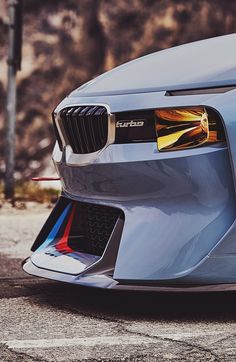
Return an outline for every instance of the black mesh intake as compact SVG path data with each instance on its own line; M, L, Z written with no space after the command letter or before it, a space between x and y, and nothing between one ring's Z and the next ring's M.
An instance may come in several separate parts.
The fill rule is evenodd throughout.
M108 136L108 116L106 108L102 106L76 106L72 107L68 107L62 110L59 115L61 119L63 129L67 144L71 146L74 153L79 154L85 154L95 152L101 149L106 145Z
M73 250L100 256L102 255L108 242L112 232L118 219L121 214L120 210L115 208L99 205L77 202L76 205L76 216L73 222L69 238L68 244Z
M115 227L118 219L124 219L124 215L121 210L113 207L76 201L61 196L59 199L55 207L43 227L36 239L32 247L32 251L35 251L48 237L49 231L52 230L68 206L70 207L59 229L54 235L54 239L53 243L56 244L63 236L67 227L72 214L73 214L72 223L70 227L68 238L68 246L73 250L78 252L101 256L105 249Z

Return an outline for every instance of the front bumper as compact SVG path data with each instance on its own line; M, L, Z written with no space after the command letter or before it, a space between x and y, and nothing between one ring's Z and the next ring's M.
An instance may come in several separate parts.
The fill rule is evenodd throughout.
M118 162L115 166L111 163L96 164L80 167L72 167L62 162L57 164L58 170L64 181L64 195L57 205L41 232L34 245L35 252L24 265L24 270L31 274L73 283L116 289L141 289L172 290L183 289L183 285L190 286L199 289L199 285L205 285L203 289L210 285L236 283L236 260L233 254L225 251L229 244L229 238L234 234L235 206L234 188L227 148L208 147L210 149L188 150L186 157L179 157L180 153L176 151L177 157L173 158L133 162ZM52 230L63 213L66 205L80 202L115 208L121 212L104 252L100 257L82 252L75 253L61 252L50 249L63 235L66 223L53 241ZM80 217L78 211L78 223Z

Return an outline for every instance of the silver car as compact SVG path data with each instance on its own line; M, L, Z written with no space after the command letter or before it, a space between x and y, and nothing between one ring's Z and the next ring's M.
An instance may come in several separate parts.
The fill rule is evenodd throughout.
M74 91L60 103L53 113L53 122L57 140L53 153L53 159L62 183L62 193L59 200L32 247L33 253L23 264L24 270L30 274L66 282L88 286L117 289L168 290L218 290L235 289L236 279L236 211L235 188L236 152L236 34L191 43L151 54L120 66L92 80Z

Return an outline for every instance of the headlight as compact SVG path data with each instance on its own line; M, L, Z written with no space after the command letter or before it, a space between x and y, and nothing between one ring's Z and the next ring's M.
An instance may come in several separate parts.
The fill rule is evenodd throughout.
M222 123L218 114L213 110L209 108L199 106L197 107L190 107L170 109L159 109L155 110L157 139L157 144L159 151L177 150L195 147L208 143L212 143L216 142L225 141L225 137Z

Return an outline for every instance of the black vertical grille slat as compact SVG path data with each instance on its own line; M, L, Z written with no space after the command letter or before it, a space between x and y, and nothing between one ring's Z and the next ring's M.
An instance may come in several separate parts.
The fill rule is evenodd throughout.
M97 117L96 113L99 107L96 107L93 112L93 115L91 116L93 124L94 132L95 136L96 134L95 141L95 149L99 149L99 145L100 145L98 137L99 133L98 116Z
M68 124L67 124L65 116L66 116L66 113L68 109L65 109L61 111L60 116L61 118L64 131L65 132L69 143L70 143L70 138L69 140L70 134Z
M85 149L83 146L83 141L81 129L81 126L78 121L79 113L82 111L83 107L79 107L75 109L72 116L73 120L73 124L74 130L76 136L77 142L76 153L85 153Z
M103 138L103 141L106 136L107 125L104 121L104 119L105 113L103 109L102 116L101 114L102 120L100 126L101 126L102 140Z
M83 154L95 152L101 149L106 145L108 136L108 116L106 108L102 106L88 106L74 106L68 107L64 109L60 112L60 116L62 123L63 128L62 132L65 137L65 142L70 145L74 153Z
M104 138L103 131L102 122L103 124L103 113L101 110L99 121L99 126L101 137L101 143L103 139Z
M101 124L102 120L101 119L101 115L103 110L104 109L100 107L96 112L95 114L98 118L97 117L97 122L98 138L98 145L101 145L103 141L102 133Z
M92 110L92 108L91 107L87 107L86 112L84 116L86 119L85 126L86 132L87 142L89 146L89 153L94 152L94 146L92 134L92 126L90 117L90 113Z
M72 149L73 149L77 150L76 143L76 139L74 131L72 121L73 123L73 117L72 119L73 112L75 109L76 108L71 108L67 110L66 115L66 121L68 126L69 136L70 141Z
M97 148L96 145L96 139L95 128L93 126L93 120L92 116L94 112L96 109L96 107L93 107L92 109L91 107L87 113L88 119L89 131L91 142L93 152L95 152Z
M83 108L79 114L78 117L77 122L79 123L81 132L81 137L83 140L83 144L85 151L85 153L88 153L87 143L87 139L85 131L84 118L84 116L83 116L85 108Z

